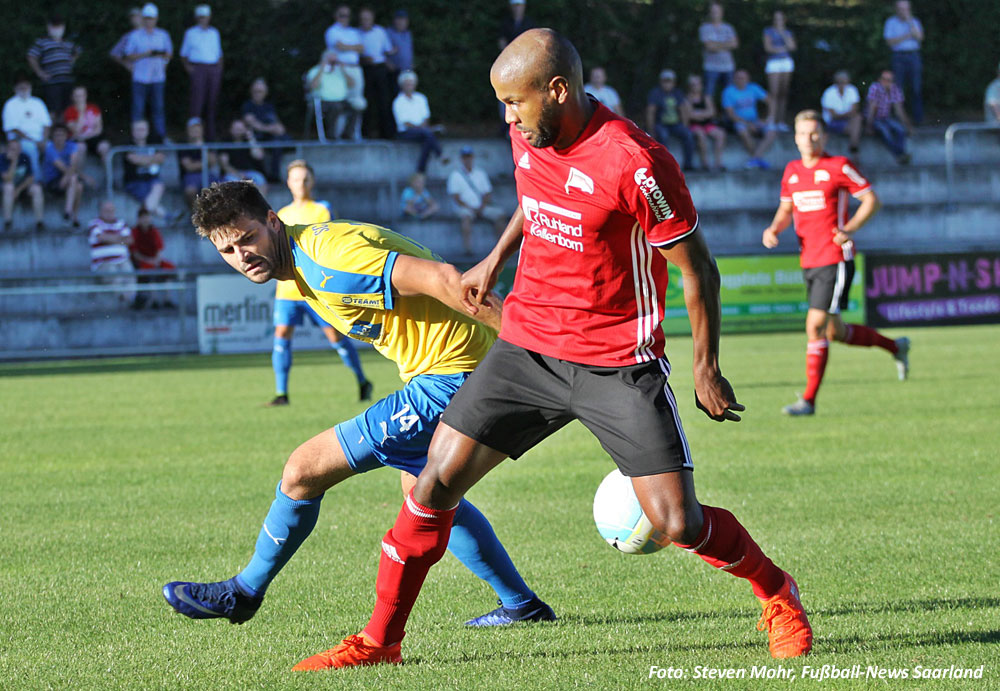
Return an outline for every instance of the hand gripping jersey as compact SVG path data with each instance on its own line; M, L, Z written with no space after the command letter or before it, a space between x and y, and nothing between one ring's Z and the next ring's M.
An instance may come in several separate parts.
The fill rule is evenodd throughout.
M833 242L834 234L847 221L848 193L859 199L872 189L867 179L859 173L851 161L847 157L823 155L813 167L807 167L799 160L788 162L782 178L780 198L782 202L792 202L794 226L800 245L800 260L802 268L812 268L830 265L852 259L854 255L853 241L840 246Z
M280 220L288 226L299 225L308 225L326 222L332 219L329 210L326 206L315 201L311 200L298 207L291 204L281 208L277 213ZM276 281L275 298L296 301L305 300L294 281Z
M647 362L663 355L663 297L668 281L666 260L656 249L696 231L697 215L677 163L666 149L625 119L594 101L595 111L581 136L567 149L532 148L512 125L510 129L518 197L524 215L523 240L513 290L505 302L501 338L523 348L575 363L613 367Z
M392 293L391 274L398 254L440 261L431 251L406 237L379 226L342 220L327 223L285 227L294 260L295 282L307 302L325 320L344 334L369 343L384 356L397 363L401 379L406 383L415 376L425 374L450 374L473 371L495 341L495 332L468 316L457 312L428 296L397 296Z

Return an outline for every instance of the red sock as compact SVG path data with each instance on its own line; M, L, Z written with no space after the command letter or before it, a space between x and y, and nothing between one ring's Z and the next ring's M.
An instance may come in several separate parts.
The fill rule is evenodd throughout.
M778 593L784 583L784 573L773 564L731 512L721 508L702 505L704 525L693 545L676 545L696 554L713 567L721 569L733 575L750 581L754 593L758 598L767 599Z
M807 383L803 398L811 404L814 404L825 370L828 359L829 345L827 339L809 340L807 346L806 369Z
M392 645L402 640L406 622L430 567L440 559L446 551L456 507L446 512L423 507L413 499L412 492L407 497L392 528L384 535L376 586L377 599L372 616L363 633L380 645Z
M846 332L844 341L847 345L868 347L875 346L882 348L893 354L898 353L898 348L894 340L885 337L876 330L859 324L846 324Z

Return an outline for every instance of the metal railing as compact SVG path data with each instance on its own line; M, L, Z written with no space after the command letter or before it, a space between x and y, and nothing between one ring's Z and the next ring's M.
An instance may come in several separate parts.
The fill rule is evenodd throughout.
M202 187L208 187L210 178L209 155L214 152L230 150L247 150L255 148L268 149L294 149L296 158L305 158L304 152L308 149L327 149L376 148L393 155L399 149L389 142L367 140L363 142L343 141L339 142L304 140L285 140L241 143L231 142L211 142L198 145L174 143L164 144L149 144L145 146L125 145L112 147L105 158L106 197L111 198L114 193L114 156L135 152L145 152L152 148L159 152L172 152L196 150L200 151ZM393 221L398 218L399 194L398 182L393 175L383 182L388 184L390 196L394 203L390 205L388 217Z
M176 299L175 307L159 310L155 314L170 316L177 320L178 328L175 338L143 345L127 344L128 336L123 334L123 344L110 346L48 348L28 347L0 349L0 360L13 360L122 355L151 355L185 353L197 350L197 338L195 318L188 314L188 297L195 291L197 276L212 272L183 269L137 270L131 273L109 274L87 271L40 273L0 276L0 305L7 297L21 299L31 296L59 296L125 293L164 293L167 298L173 295ZM72 308L76 314L97 320L108 313L108 305L94 304L92 312ZM134 315L135 319L148 319L154 313L147 309L132 312L125 306L118 306L121 313ZM19 314L6 314L0 307L0 323L15 323L19 318Z
M963 131L1000 131L1000 123L974 122L958 122L948 126L944 135L947 185L947 203L950 210L954 205L954 138L956 133Z

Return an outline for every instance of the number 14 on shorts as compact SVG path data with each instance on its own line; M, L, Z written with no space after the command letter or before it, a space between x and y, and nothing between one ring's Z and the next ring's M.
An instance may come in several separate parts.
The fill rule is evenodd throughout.
M404 433L410 430L420 419L418 415L412 412L409 403L403 405L401 409L392 415L388 423L384 420L379 422L383 435L383 443L388 439L395 438L395 434L390 434L388 426L392 423L397 423L399 431Z

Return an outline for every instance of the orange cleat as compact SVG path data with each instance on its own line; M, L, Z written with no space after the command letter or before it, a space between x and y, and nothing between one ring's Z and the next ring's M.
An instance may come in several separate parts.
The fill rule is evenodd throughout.
M807 654L811 651L813 634L804 609L800 600L797 584L789 574L785 572L785 582L780 591L770 599L762 600L763 612L757 624L758 631L768 631L770 652L773 658L790 658Z
M400 647L400 642L390 646L381 646L376 644L363 634L359 634L348 637L335 647L307 658L293 667L291 671L320 671L326 669L359 666L366 666L386 663L391 664L398 664L402 662Z

